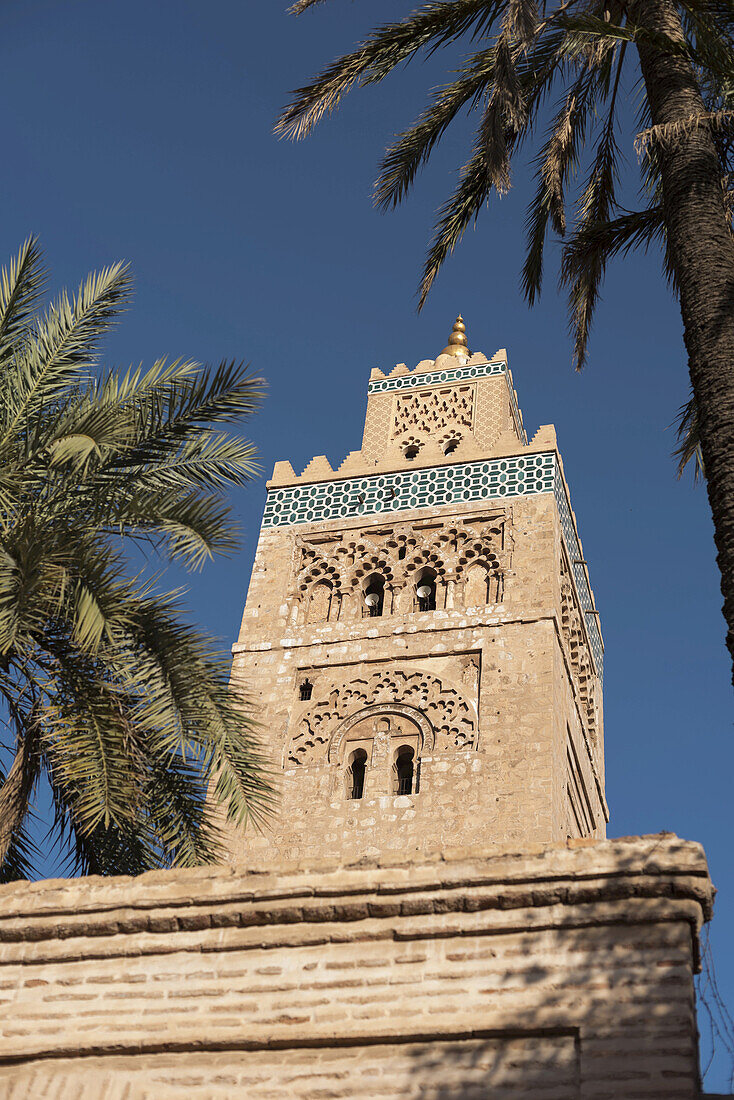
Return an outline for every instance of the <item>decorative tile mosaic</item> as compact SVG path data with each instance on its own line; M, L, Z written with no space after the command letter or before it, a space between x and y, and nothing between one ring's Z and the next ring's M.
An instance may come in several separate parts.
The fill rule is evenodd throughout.
M418 374L409 374L370 381L368 387L368 394L375 394L404 389L419 388L436 384L478 379L506 373L506 364L502 362L490 362L482 364L468 365L452 369L431 371Z
M287 487L269 490L263 516L262 528L329 521L337 519L453 504L474 503L492 499L554 492L564 537L583 609L592 609L591 593L585 568L580 564L581 552L571 515L570 506L554 453L549 452L379 475ZM593 656L601 679L603 675L603 648L596 614L584 614Z

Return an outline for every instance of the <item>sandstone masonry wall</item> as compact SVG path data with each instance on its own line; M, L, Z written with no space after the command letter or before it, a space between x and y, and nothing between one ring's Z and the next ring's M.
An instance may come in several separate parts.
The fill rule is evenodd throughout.
M234 648L233 682L251 695L281 786L281 812L273 830L265 837L232 838L232 859L260 851L263 858L374 855L380 852L429 850L449 844L519 845L563 841L568 836L603 836L608 815L603 790L603 738L600 706L591 730L588 706L574 678L574 652L565 635L559 564L563 551L556 502L549 495L463 508L426 508L402 514L398 525L376 516L336 523L264 529L259 543L239 639ZM425 612L390 606L380 618L364 618L360 607L348 609L345 602L327 620L313 623L294 598L303 546L356 546L356 565L386 540L412 539L418 547L455 523L479 529L484 521L503 534L495 540L504 569L500 598L485 606L448 606L451 581L447 582L436 610ZM375 703L390 712L389 701L415 706L401 726L393 713L384 749L372 751L363 799L346 796L346 748L334 749L332 739L349 716ZM417 731L410 721L427 712L438 732L434 744L419 747L419 790L395 798L391 785L391 747ZM301 700L300 687L307 681L313 694ZM435 703L427 702L435 684Z
M700 923L710 915L711 887L701 847L665 835L489 855L478 849L342 863L285 864L273 868L154 873L135 879L89 879L13 885L0 890L0 997L3 1003L0 1084L1 1100L248 1100L364 1097L519 1100L671 1100L698 1096L693 986Z

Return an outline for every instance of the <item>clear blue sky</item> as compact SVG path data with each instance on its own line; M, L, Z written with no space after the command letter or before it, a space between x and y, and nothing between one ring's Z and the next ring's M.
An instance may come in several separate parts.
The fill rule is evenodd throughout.
M368 370L436 356L459 309L466 318L472 347L488 354L506 346L529 433L544 422L556 425L605 634L607 783L612 836L671 830L705 845L718 893L712 939L722 991L734 1006L732 799L731 699L710 517L704 491L675 480L671 423L688 390L679 315L660 276L657 256L632 258L611 268L595 326L591 363L583 375L573 374L563 306L550 270L543 305L529 313L517 289L529 172L518 166L515 192L491 209L447 266L420 318L415 311L415 285L432 218L468 148L466 127L451 135L409 204L395 215L380 216L371 208L370 183L387 136L414 117L422 88L440 80L440 59L354 97L306 143L296 147L273 139L270 128L289 90L378 21L409 10L409 3L335 1L297 21L285 15L286 0L94 0L5 0L2 18L3 170L0 174L0 244L7 257L30 231L41 235L56 285L76 284L89 269L123 257L133 262L137 280L136 304L109 344L109 364L149 362L159 355L247 359L270 380L267 408L250 426L268 474L277 458L290 458L297 469L324 450L335 463L360 443ZM262 480L237 499L247 536L241 554L193 579L189 601L199 620L229 643L236 636L265 492ZM723 1089L726 1065L718 1061L706 1082Z

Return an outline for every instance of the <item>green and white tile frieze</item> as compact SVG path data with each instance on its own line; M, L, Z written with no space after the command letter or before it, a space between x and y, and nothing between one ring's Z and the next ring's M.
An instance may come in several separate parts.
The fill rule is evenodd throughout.
M404 389L421 388L437 384L469 381L506 373L506 364L501 361L466 365L450 369L394 376L370 381L368 387L368 394L384 393Z

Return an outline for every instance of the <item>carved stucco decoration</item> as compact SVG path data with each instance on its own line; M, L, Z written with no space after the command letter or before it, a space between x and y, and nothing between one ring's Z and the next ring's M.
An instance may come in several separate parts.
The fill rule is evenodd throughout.
M474 385L464 385L397 396L396 402L393 438L398 439L406 433L412 433L416 438L435 436L436 433L449 426L472 428L474 409Z
M472 522L453 520L420 526L397 525L393 528L363 531L317 543L302 539L297 542L294 584L291 593L294 622L335 621L349 615L358 617L361 612L360 592L367 577L376 573L383 579L386 591L393 593L393 599L386 601L385 614L413 610L413 588L422 569L431 568L441 582L450 581L455 587L456 604L467 606L497 602L503 598L504 576L508 562L507 517L502 514ZM469 603L464 598L464 588L472 566L481 566L486 576L472 585ZM481 596L483 585L487 595Z
M596 748L598 740L595 691L596 682L580 608L577 599L575 589L570 578L570 571L563 555L560 562L561 584L561 629L568 651L571 668L572 678L578 693L592 743Z
M329 763L339 763L342 758L342 751L352 729L367 720L386 715L395 715L405 718L417 727L421 738L421 751L428 753L435 751L435 732L428 718L415 707L392 702L366 707L344 720L331 737L328 747L327 757Z
M333 686L303 712L288 750L287 764L303 765L336 759L345 732L344 725L348 720L360 721L367 717L368 708L377 713L401 713L408 707L411 714L404 714L419 725L426 747L430 743L434 752L476 748L477 726L476 709L455 686L431 674L401 669L379 671L367 677Z

